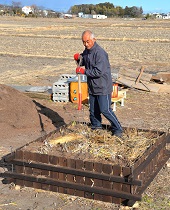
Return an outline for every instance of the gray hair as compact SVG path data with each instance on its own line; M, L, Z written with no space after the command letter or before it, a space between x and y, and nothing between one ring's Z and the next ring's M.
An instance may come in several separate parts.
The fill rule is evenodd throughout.
M90 35L91 39L95 38L95 37L94 33L89 30L87 30L82 33L82 37L87 33Z

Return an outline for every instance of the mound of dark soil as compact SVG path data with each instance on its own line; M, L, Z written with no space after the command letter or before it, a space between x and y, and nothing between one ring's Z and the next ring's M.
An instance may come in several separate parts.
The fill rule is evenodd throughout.
M0 84L0 141L2 142L8 140L12 146L12 142L10 142L10 139L16 139L20 136L23 136L34 133L40 133L41 129L40 121L40 117L37 111L35 103L29 97L18 91L8 86Z

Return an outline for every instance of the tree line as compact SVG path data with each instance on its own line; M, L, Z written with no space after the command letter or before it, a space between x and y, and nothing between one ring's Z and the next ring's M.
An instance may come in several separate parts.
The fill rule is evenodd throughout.
M126 6L124 9L120 6L115 6L111 3L107 2L105 3L100 3L95 5L91 4L89 4L75 5L70 8L70 13L75 14L77 14L81 12L84 14L93 14L91 15L98 14L105 15L108 17L124 17L124 16L136 18L137 17L141 17L143 13L143 11L142 7L138 7L134 6L130 7Z
M98 14L105 15L108 17L130 17L134 18L141 17L143 13L143 11L142 7L138 7L134 6L130 7L126 6L123 10L123 8L119 6L115 6L111 3L107 2L103 3L100 3L95 5L91 4L89 4L75 5L73 6L66 12L74 15L78 15L78 13L89 14L93 15ZM24 15L24 13L22 11L22 5L20 1L16 2L17 1L12 1L12 5L10 6L0 5L1 10L0 15ZM34 4L35 5L31 5L32 9L33 7L34 13L29 15L32 15L30 16L42 17L44 8L43 7L39 7ZM60 12L56 12L52 10L48 10L48 16L51 17L59 17L61 13ZM2 9L3 7L3 11Z
M22 5L20 1L18 2L12 1L12 5L11 6L7 6L2 4L0 4L0 15L5 16L3 15L8 16L14 16L31 17L44 17L57 18L61 15L60 14L59 12L56 12L52 10L46 10L48 11L47 16L44 12L44 7L39 7L34 4L29 6L32 8L32 12L28 13L30 14L25 14L22 10Z

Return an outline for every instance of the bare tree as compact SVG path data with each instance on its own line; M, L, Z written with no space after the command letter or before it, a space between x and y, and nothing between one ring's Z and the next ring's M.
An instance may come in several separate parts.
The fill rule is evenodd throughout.
M18 2L12 1L12 5L13 9L12 10L14 15L21 15L22 11L21 6L22 8L22 6L21 2Z
M32 9L34 14L36 14L38 11L38 7L34 4L32 5L31 6Z
M18 2L12 1L12 6L15 8L21 8L22 7L22 3L20 2Z

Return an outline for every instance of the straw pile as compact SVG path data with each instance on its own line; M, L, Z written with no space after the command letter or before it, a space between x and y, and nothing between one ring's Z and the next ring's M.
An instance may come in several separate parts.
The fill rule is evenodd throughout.
M43 153L47 153L51 152L51 153L55 154L55 152L65 155L71 155L72 158L75 158L99 161L105 163L121 164L123 166L132 166L136 160L140 158L145 151L152 145L155 143L160 136L157 132L140 131L137 129L125 129L123 134L123 138L116 137L111 135L111 133L108 129L92 130L88 125L84 124L78 124L74 122L66 127L60 128L60 136L56 134L49 138L44 141L44 145L39 148L39 152Z

